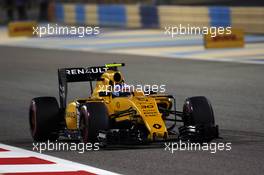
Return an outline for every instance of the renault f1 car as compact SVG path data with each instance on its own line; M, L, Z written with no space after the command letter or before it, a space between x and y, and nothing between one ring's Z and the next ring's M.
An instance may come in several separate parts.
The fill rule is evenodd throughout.
M118 94L114 93L109 90L102 90L102 86L111 87L118 84L121 85L125 83L124 78L118 68L124 66L124 63L119 64L116 63L103 66L83 68L64 68L58 69L60 106L55 97L37 97L31 100L29 115L29 119L31 135L35 141L40 141L55 140L63 136L75 140L79 140L85 143L92 142L98 142L103 144L126 143L146 143L154 141L166 140L173 138L198 142L207 142L218 137L218 127L215 123L213 110L211 105L207 98L202 96L190 97L185 100L182 111L176 110L176 103L175 96L155 93L146 94L141 91L123 91ZM68 82L82 82L86 81L90 83L91 93L90 97L82 99L77 99L67 103Z

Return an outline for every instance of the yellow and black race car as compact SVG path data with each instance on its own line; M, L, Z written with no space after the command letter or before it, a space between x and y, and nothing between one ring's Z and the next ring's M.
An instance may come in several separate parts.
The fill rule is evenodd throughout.
M117 85L124 88L125 84L123 76L119 70L118 72L118 67L124 66L124 63L118 64L114 63L103 66L83 68L66 68L58 69L59 87L60 107L55 97L37 97L31 100L29 118L32 137L36 141L56 140L62 135L74 140L79 140L85 143L90 142L98 142L103 144L144 143L153 141L168 140L171 138L201 142L208 141L218 137L218 127L215 123L214 118L214 114L210 103L205 97L199 96L187 98L184 104L182 112L176 110L176 101L174 97L169 95L154 93L146 94L142 91L132 90L113 92L113 87ZM70 82L82 82L84 81L90 82L91 92L91 96L87 98L75 100L67 103L67 84ZM94 80L97 83L93 89ZM174 130L178 127L178 133ZM181 126L177 125L182 122Z

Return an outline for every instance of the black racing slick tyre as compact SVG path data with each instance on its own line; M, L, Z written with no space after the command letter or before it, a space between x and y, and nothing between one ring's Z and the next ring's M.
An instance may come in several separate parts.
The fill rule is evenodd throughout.
M82 142L86 143L89 142L93 143L97 141L98 141L98 136L100 131L107 131L109 128L109 120L108 111L104 103L98 102L91 102L83 105L80 110L80 127L82 138Z
M29 115L30 131L34 141L39 141L56 140L58 137L58 131L60 119L59 110L59 106L57 101L56 98L52 97L39 97L32 99L30 106L29 113Z
M184 126L183 126L179 128L180 136L185 139L197 141L206 141L206 142L218 137L218 127L215 123L214 114L211 104L207 98L202 96L197 96L195 97L191 97L186 99L184 104L183 107L183 118Z
M183 107L183 111L184 117L183 116L184 124L187 125L213 125L215 124L214 117L214 113L211 105L207 98L202 96L196 96L198 97L193 97L187 98L185 102Z

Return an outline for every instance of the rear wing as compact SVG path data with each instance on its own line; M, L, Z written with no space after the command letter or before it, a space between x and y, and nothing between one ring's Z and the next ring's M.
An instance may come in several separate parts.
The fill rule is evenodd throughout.
M71 82L86 82L86 81L90 82L91 94L93 89L92 85L92 81L100 81L101 75L108 70L112 70L117 71L118 69L116 68L121 67L126 65L123 63L114 63L112 64L105 64L105 66L101 66L84 68L78 67L80 68L62 68L58 69L59 92L60 103L60 107L64 109L66 108L67 96L68 85L67 84Z

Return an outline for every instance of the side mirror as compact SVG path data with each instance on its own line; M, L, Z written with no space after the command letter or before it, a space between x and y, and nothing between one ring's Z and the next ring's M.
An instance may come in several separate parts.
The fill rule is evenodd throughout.
M99 94L100 97L109 97L111 95L110 92L104 91L100 91Z

